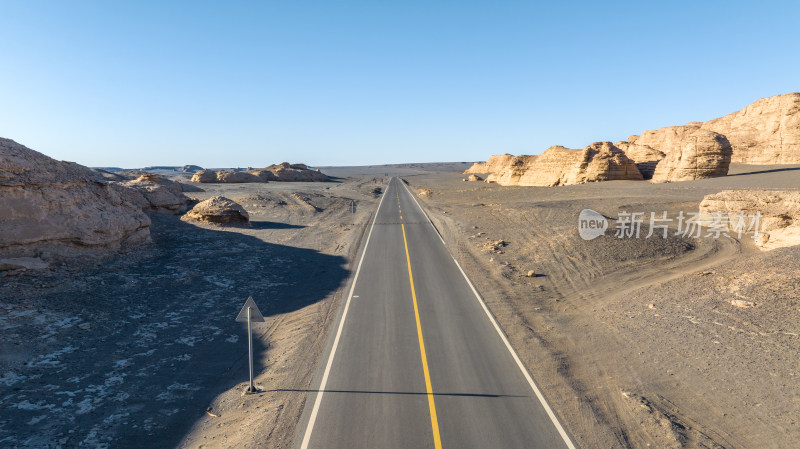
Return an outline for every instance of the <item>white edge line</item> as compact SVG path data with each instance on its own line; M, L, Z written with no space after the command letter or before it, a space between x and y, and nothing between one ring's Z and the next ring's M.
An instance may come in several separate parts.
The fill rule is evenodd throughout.
M466 274L454 257L453 260L459 269L491 322L522 373L556 428L569 449L576 449L557 417L547 402L540 390L527 370L516 352L513 348L505 335L483 300Z
M314 404L304 436L301 445L301 449L307 449L321 402L338 345L343 329L345 321L364 258L374 226L378 216L384 198L388 189L389 183L381 198L370 228L360 260L355 273L351 287L332 347Z
M401 179L400 181L401 183L412 198L420 210L429 222L432 227L439 238L443 245L447 246L445 242L439 232L426 212L421 206L418 202L413 194L409 190L405 183Z
M527 370L516 352L513 348L499 325L482 298L456 259L452 259L467 282L501 339L512 356L518 367L532 389L562 438L569 449L576 449L576 448L551 408L533 379ZM431 219L417 201L413 194L409 191L407 186L401 180L401 183L431 224L433 226ZM442 243L446 245L441 235L436 230L434 225L434 229Z

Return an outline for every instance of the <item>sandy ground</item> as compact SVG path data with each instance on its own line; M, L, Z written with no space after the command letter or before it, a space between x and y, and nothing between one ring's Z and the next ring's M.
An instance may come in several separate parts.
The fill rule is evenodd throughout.
M731 188L800 188L800 167L734 166L727 178L659 185L624 181L551 188L509 187L461 180L463 174L433 173L405 177L413 188L430 190L430 196L420 196L455 256L473 280L517 350L580 447L737 448L775 448L800 447L800 291L800 246L761 253L747 238L646 238L647 226L640 238L615 239L613 229L605 236L586 242L577 235L577 216L586 207L615 219L621 211L667 213L696 212L703 195ZM731 299L752 301L754 308L733 307ZM536 277L525 276L532 269Z
M339 179L332 183L202 184L186 194L201 200L220 193L241 203L251 215L252 226L236 227L188 224L172 216L153 216L153 245L99 260L53 267L48 272L0 278L0 447L286 447L292 444L295 427L366 225L378 199L375 189L391 175L402 175L413 187L431 189L432 196L421 197L452 251L478 287L527 366L581 448L646 447L772 448L800 447L800 368L797 356L800 346L800 247L759 253L746 239L615 239L611 235L585 242L577 236L577 213L587 207L614 218L620 211L696 211L701 196L728 188L800 188L799 167L733 167L730 177L695 182L655 185L630 181L551 188L511 187L461 182L464 163L447 164L324 168ZM255 326L256 383L264 392L243 396L247 378L246 329L233 321L245 298L252 294L268 321ZM754 308L733 307L730 299L752 300Z
M328 323L335 314L354 254L378 198L375 190L385 180L361 173L362 179L342 179L328 183L292 183L197 185L187 195L203 199L220 193L241 203L251 215L251 226L237 227L188 224L173 216L153 215L152 245L96 261L60 266L41 273L2 278L0 285L0 447L286 447L290 442L320 353ZM264 390L262 394L241 396L247 381L247 327L233 321L246 298L252 294L267 320L254 326L256 384Z

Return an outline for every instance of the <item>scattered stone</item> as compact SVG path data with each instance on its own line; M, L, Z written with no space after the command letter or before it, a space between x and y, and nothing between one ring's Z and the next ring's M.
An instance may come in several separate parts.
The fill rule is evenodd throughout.
M729 302L734 306L742 308L747 308L755 306L755 303L754 303L750 301L738 299L734 299Z
M471 174L465 179L468 181L483 181L483 178L475 174Z
M535 277L536 275L535 271L531 270L530 270L526 273L526 277Z
M434 192L430 189L422 188L417 190L420 197L421 196L426 197L430 197L433 193Z
M490 241L484 242L483 247L487 250L493 252L497 254L503 254L502 248L506 247L508 243L502 240L498 240L496 241Z

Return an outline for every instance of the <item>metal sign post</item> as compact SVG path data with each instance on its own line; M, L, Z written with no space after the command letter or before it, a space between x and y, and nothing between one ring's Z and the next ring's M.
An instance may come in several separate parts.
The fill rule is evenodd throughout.
M252 297L248 297L243 307L237 316L236 321L239 322L247 322L248 332L249 365L249 386L244 392L248 394L257 393L259 390L255 387L253 379L253 356L252 333L251 323L254 321L259 322L264 322L265 320L263 316L253 300Z

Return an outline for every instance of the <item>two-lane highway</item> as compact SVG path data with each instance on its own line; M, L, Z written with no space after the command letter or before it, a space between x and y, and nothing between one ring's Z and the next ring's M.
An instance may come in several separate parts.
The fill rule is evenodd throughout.
M401 181L394 177L386 188L371 226L339 321L319 378L319 390L309 392L303 419L298 426L296 446L302 448L517 448L574 448L573 444L472 285L451 255L419 205Z

